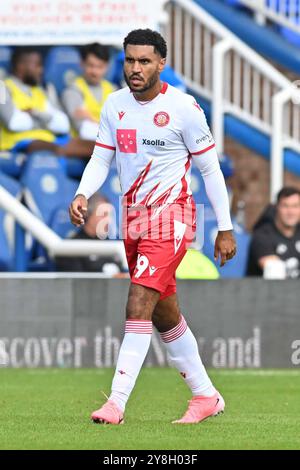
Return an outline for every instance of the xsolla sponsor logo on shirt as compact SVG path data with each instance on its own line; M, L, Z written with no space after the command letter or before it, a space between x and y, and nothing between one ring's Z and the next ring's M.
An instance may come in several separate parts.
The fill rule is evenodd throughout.
M151 139L143 138L142 141L142 145L146 145L161 146L165 146L165 141L163 141L159 139Z

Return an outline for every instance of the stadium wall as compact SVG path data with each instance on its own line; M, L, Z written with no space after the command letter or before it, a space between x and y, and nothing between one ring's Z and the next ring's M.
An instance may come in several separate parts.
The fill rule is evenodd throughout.
M70 277L66 278L51 276L42 278L36 277L0 278L0 365L14 368L23 367L111 367L115 364L123 333L125 307L129 280ZM299 281L265 281L261 279L242 279L215 281L178 281L179 298L182 311L195 335L205 364L210 367L223 368L300 367L300 336ZM146 365L163 366L168 365L165 352L157 334L154 334L150 351L146 361Z

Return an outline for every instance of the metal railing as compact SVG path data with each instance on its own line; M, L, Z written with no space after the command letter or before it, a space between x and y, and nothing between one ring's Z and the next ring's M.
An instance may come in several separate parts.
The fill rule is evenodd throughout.
M298 102L292 103L291 97L295 91L291 82L268 62L233 34L203 9L190 0L174 0L165 5L170 19L165 26L164 33L169 46L169 63L184 79L187 84L194 92L211 101L212 105L212 128L218 151L223 153L224 147L224 114L230 114L274 139L274 122L282 120L281 134L276 137L281 139L281 153L287 147L291 148L300 153L300 108ZM274 110L274 102L278 93L283 90L291 90L290 99L283 104L280 118ZM271 175L271 198L274 199L275 192L282 187L283 180L277 178L284 173L281 171ZM277 158L278 153L274 149L271 158ZM275 166L271 165L271 174ZM284 162L281 155L280 161Z
M0 207L9 213L23 229L30 233L37 241L47 249L50 256L87 256L92 254L99 255L119 255L125 269L127 266L126 257L123 242L119 240L105 240L104 242L96 240L87 241L83 240L66 240L61 238L42 221L31 212L5 189L0 186Z
M263 25L268 20L274 23L288 28L300 34L300 4L299 0L239 0L240 3L252 10L258 23Z

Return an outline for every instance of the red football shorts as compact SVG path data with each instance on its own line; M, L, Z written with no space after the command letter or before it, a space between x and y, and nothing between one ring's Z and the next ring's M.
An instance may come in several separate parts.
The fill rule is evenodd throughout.
M160 300L176 293L176 283L175 272L195 236L196 226L196 212L194 202L189 204L171 204L162 206L123 208L123 218L122 231L131 280L132 283L152 288L160 292Z

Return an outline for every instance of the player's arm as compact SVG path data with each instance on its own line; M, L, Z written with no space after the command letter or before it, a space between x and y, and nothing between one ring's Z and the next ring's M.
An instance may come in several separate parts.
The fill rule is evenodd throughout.
M70 130L70 123L67 115L61 110L57 107L52 104L49 100L47 100L46 107L45 111L33 111L32 113L33 117L37 119L40 123L43 126L55 134L67 134Z
M203 178L207 195L214 210L217 219L218 229L218 234L215 243L214 255L216 262L219 256L221 260L220 265L223 266L227 260L231 259L236 254L236 244L233 233L233 228L230 215L230 209L228 195L223 175L220 166L215 146L200 154L193 155L193 160L197 167L200 171Z
M193 158L194 163L200 171L203 178L207 195L214 210L216 216L218 227L218 234L215 243L214 255L216 260L220 257L221 261L219 265L223 266L227 260L231 259L236 254L236 246L231 219L228 195L223 175L220 166L216 150L214 141L206 121L204 113L195 103L191 103L190 109L184 116L188 116L184 129L183 137L186 145Z
M110 167L114 152L107 149L101 150L99 152L96 142L94 151L83 173L78 189L70 206L69 211L71 221L74 225L79 226L84 224L87 213L88 200L102 185L106 179L109 172Z
M85 107L83 97L81 93L78 88L73 85L64 90L62 97L62 102L65 109L71 121L73 126L77 131L82 139L94 140L96 134L98 129L98 122L96 122L89 112Z
M19 132L31 130L34 128L34 121L32 117L29 112L20 110L14 105L9 89L6 86L5 91L5 102L1 104L0 109L0 122L9 130L13 132Z
M110 166L115 153L115 147L107 116L106 105L102 112L100 125L98 134L93 153L84 171L73 201L70 206L69 211L71 222L77 226L84 224L85 219L87 212L88 199L102 186L106 179L109 172Z

